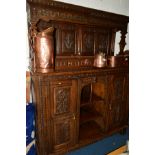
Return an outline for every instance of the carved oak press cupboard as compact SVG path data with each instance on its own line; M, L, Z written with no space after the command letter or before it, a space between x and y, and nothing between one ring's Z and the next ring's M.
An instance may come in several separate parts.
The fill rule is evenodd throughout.
M128 74L128 57L124 56L125 36L127 32L128 17L126 16L105 12L64 3L47 0L27 0L27 7L30 53L30 65L32 81L33 103L34 101L36 112L36 137L37 155L53 155L64 154L70 151L97 141L116 132L120 132L128 127L128 85L129 81ZM114 55L115 35L117 31L121 31L120 49L119 56L121 59L113 66L108 65L100 68L94 67L94 56L99 52L105 53L107 58ZM49 62L49 66L44 68L39 63L41 56L41 61L44 61L44 53L42 53L38 56L37 49L35 48L36 40L35 41L36 32L47 32L45 33L38 33L43 39L41 43L41 51L47 52L42 44L47 43L46 40L50 35L52 49L48 51ZM52 26L52 33L48 34L48 28Z

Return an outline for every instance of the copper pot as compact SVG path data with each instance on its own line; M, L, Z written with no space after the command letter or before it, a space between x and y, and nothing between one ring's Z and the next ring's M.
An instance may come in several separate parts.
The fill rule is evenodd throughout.
M54 69L54 47L53 34L52 34L54 30L53 26L48 28L40 32L38 32L36 31L34 39L34 49L35 53L34 66L36 69Z
M118 55L116 56L112 56L108 57L108 66L111 67L125 66L129 65L128 64L128 58L129 60L128 56L122 55Z
M116 56L112 56L108 57L108 66L111 67L116 67L117 65L117 61Z
M96 54L94 61L94 66L97 67L102 68L100 67L105 67L107 64L107 60L105 56L105 52L104 54L100 52L101 53Z

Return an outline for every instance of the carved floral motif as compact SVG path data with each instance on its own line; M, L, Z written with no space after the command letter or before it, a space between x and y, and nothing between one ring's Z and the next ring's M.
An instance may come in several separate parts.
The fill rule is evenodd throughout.
M70 100L70 88L56 88L55 94L56 96L56 114L61 114L67 112L68 112L69 108Z
M63 32L63 46L62 44L63 50L62 48L63 52L74 52L75 50L75 37L74 32Z

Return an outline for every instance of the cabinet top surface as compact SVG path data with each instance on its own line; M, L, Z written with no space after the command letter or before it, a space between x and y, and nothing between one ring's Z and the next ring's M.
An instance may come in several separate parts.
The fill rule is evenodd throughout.
M45 73L34 72L32 70L31 73L33 76L73 76L84 75L82 76L89 75L103 74L114 72L118 73L121 72L128 72L129 69L128 66L123 66L121 67L108 67L100 68L92 67L92 69L88 68L90 69L73 70L63 71L57 71Z

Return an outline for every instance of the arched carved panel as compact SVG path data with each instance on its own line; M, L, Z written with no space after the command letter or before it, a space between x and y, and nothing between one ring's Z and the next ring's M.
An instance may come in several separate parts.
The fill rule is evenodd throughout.
M55 100L55 114L60 114L64 113L69 112L70 104L70 89L69 87L65 88L57 87L59 88L55 88L54 90Z

